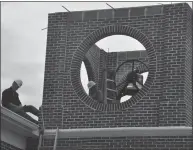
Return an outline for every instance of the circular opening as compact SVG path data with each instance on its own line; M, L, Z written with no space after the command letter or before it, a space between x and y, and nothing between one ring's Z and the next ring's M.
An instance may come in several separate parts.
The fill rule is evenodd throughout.
M113 36L109 36L102 39L95 43L97 46L107 52L108 52L109 49L109 52L120 52L131 51L135 51L144 50L145 52L145 47L137 40L129 36L123 35L111 35Z
M96 95L99 89L102 94L103 98L102 102L105 103L104 97L109 98L106 102L107 104L112 102L110 101L114 100L116 104L117 103L121 103L126 101L130 99L133 95L137 94L139 92L134 92L136 93L131 95L125 94L124 95L117 99L117 94L113 96L113 92L109 90L116 90L116 88L113 88L110 84L112 83L105 83L105 79L104 78L108 79L108 75L104 77L102 69L112 70L115 71L121 64L122 63L128 60L137 59L138 59L147 63L147 53L144 46L138 41L135 39L131 37L123 35L113 35L104 38L100 40L94 44L93 45L86 54L84 60L82 61L80 75L82 85L86 93L92 97L89 92L88 84L91 80L95 82L97 86ZM114 80L116 85L118 85L121 79L129 72L131 73L131 67L132 69L131 62L130 63L126 63L122 65L118 71L116 72L116 76ZM142 84L144 85L147 79L148 73L148 71L140 73L140 74L143 78ZM133 85L128 82L127 84L127 88L134 88L134 85ZM134 62L137 63L135 67L141 65L143 65L138 62ZM93 96L96 100L97 96ZM102 60L104 63L101 65ZM104 55L106 55L105 59ZM107 90L103 89L106 88ZM140 90L139 88L138 91Z
M148 37L141 32L135 28L132 28L128 26L124 26L116 24L117 25L112 25L103 27L89 34L83 41L74 53L71 65L71 80L73 88L75 92L82 102L93 109L96 109L102 111L108 111L123 110L128 108L135 104L140 100L147 94L151 87L152 86L155 75L156 65L157 65L156 60L155 51L152 44L149 40ZM87 57L85 57L88 53L92 46L98 41L104 38L113 35L126 35L131 37L137 40L144 46L147 51L148 63L148 70L149 72L147 80L145 84L141 90L134 96L129 100L124 102L125 103L116 103L111 104L101 103L97 101L90 96L86 93L81 82L80 76L81 63L84 62L86 69L88 73L88 79L94 81L96 81L102 77L100 76L98 77L95 73L97 69L94 69L97 67L97 63L94 62L96 61L87 61L90 59L84 59ZM105 53L107 53L103 50L100 54L96 53L94 55L95 58L99 58L99 56L106 56ZM100 87L103 82L102 82L95 86L96 88ZM99 64L103 65L105 60L101 60ZM101 69L96 73L100 74L102 70ZM110 71L111 75L113 76L114 72ZM89 63L89 62L93 62L94 63ZM114 67L112 66L111 70ZM139 59L138 62L140 63ZM90 66L95 66L93 67Z
M85 65L84 61L83 63L82 61L81 68L81 74L80 72L81 77L80 75L82 85L86 93L89 94L89 90L87 86L87 84L89 81L87 71Z

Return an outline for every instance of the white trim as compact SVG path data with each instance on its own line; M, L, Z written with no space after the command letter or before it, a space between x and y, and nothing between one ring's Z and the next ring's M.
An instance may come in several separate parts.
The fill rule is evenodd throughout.
M173 126L169 127L163 126L165 127L128 127L108 128L91 128L71 129L59 129L59 134L58 138L66 138L81 137L79 138L88 137L111 137L132 136L188 136L192 135L192 127L180 126ZM19 135L21 135L25 137L36 137L39 135L38 132L38 125L37 125L30 121L1 106L1 122L3 122L1 128L5 129L6 128L10 129L11 130ZM56 129L46 129L44 132L44 137L47 138L54 138L56 133Z
M26 149L26 137L25 137L14 132L9 129L9 127L3 127L1 131L1 141L3 141L13 146L21 149L24 150Z
M59 129L59 134L58 138L75 138L80 137L78 138L91 137L114 137L133 136L191 136L192 134L192 127L176 126L174 126L169 127L129 127L109 128L95 128L85 129L86 128L79 129ZM44 137L47 138L51 139L55 137L56 131L56 129L46 129L44 133Z
M38 127L38 125L32 122L21 116L6 108L1 106L1 118L4 120L8 120L16 122L18 124L24 126L22 127L26 127L32 130L36 130Z
M1 106L1 133L4 133L2 134L1 135L1 140L9 144L19 148L21 149L25 149L26 142L26 138L29 137L35 137L39 136L33 133L35 132L32 131L37 131L38 129L38 125L13 112L4 107Z

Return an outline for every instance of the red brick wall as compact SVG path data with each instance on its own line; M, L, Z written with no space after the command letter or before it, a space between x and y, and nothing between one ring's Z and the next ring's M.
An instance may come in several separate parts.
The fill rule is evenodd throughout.
M89 80L91 80L96 81L94 82L98 84L97 85L98 89L101 89L102 87L102 81L103 69L105 68L106 64L106 57L107 53L103 50L98 47L97 45L93 45L86 54L85 57L84 61L88 76Z
M1 141L1 150L21 150L21 149L7 143L3 141Z
M149 137L151 136L146 137L140 136L142 137L102 137L94 138L96 137L90 138L76 138L60 139L58 142L58 149L73 150L87 150L85 149L94 150L144 150L192 150L193 146L193 137L189 136L179 136L173 137L175 136ZM44 149L48 150L52 150L52 148L48 146L53 146L53 140L45 140L45 144L49 147L44 147Z
M193 69L192 68L192 63L193 45L193 41L192 37L193 33L193 21L192 17L193 17L191 8L187 8L187 27L186 36L185 47L186 51L185 64L185 75L186 73L185 80L185 100L187 105L186 110L186 112L187 120L186 120L188 125L191 126L193 125L192 122L192 104L193 102L192 95L193 97L192 92L192 84L193 86L192 77L191 79Z
M27 150L37 150L39 142L39 139L38 138L34 138L28 137L26 141L27 144L26 149Z
M162 86L162 95L159 108L160 109L159 114L159 125L163 126L178 125L190 126L191 122L191 118L187 116L191 113L191 109L189 106L189 102L192 98L191 89L188 82L192 73L191 68L189 64L191 63L191 58L187 56L192 54L189 48L190 44L187 45L187 41L192 40L192 37L186 35L192 32L190 24L191 19L190 18L190 7L185 3L183 7L181 3L177 7L173 5L174 6L169 5L163 8L165 13L164 17L162 21L164 23L160 27L164 29L162 33L163 40L159 41L164 43L162 45L163 57L159 57L164 61L162 68L163 70L161 75L163 85Z
M43 108L45 125L46 129L56 129L57 126L62 129L71 128L99 128L122 127L140 127L144 126L148 127L157 126L191 126L192 118L192 102L191 81L192 72L191 68L192 54L192 29L190 8L186 3L160 6L118 9L115 13L113 10L106 10L82 12L62 13L49 14L48 27L47 50L46 57L44 87ZM122 104L111 104L107 105L99 104L84 94L81 86L80 75L80 66L86 53L92 46L92 45L102 38L115 34L123 34L135 38L145 46L148 55L149 75L144 88L130 101ZM127 149L136 150L192 150L193 146L193 138L189 136L158 136L156 137L135 137L93 138L84 138L61 139L58 143L59 148L73 150L93 149L108 150L129 150ZM112 69L117 65L114 60L120 53L112 53L108 61L108 67ZM53 141L45 141L45 149L52 149L53 143ZM106 62L101 59L98 77L100 80L101 68ZM123 62L125 54L118 59ZM100 56L106 56L103 50Z
M43 105L44 119L46 128L56 128L57 125L60 128L95 128L100 127L151 126L187 126L191 124L191 119L189 115L192 109L186 105L191 101L184 98L191 97L188 82L191 74L188 70L190 66L185 69L185 64L188 64L190 60L189 56L190 50L185 45L191 39L187 33L191 32L188 13L190 10L188 4L176 4L174 5L168 5L152 7L148 7L147 16L144 16L145 7L126 9L121 9L112 14L113 10L103 11L74 12L70 14L66 13L59 13L49 14L48 27L47 49L46 58L45 71ZM149 75L144 88L134 97L128 102L119 104L105 105L97 103L86 95L81 87L80 74L80 65L86 53L90 47L100 39L113 34L125 34L135 38L145 46L148 56L150 70ZM127 15L128 10L131 10L129 18L123 15ZM107 17L108 19L102 18Z
M119 66L120 65L127 60L132 59L137 59L141 61L147 65L148 68L148 60L147 51L143 50L137 50L139 51L134 51L118 52L113 52L108 54L108 58L107 67L112 70L116 71L116 70ZM132 70L132 61L121 66L119 70L116 75L116 80L119 81L127 72ZM139 66L145 68L143 69L148 69L143 64L136 61L134 63L134 67L137 68Z

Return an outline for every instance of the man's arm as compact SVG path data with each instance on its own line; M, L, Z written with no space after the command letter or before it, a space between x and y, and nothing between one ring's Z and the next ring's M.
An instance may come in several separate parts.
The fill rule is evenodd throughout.
M19 99L19 95L17 93L16 103L17 101L17 107L21 107L20 108L22 107L21 101Z
M18 101L18 106L12 103L11 102L12 97L11 96L9 92L8 91L4 91L2 94L2 105L5 107L13 106L14 107L20 107L21 109L22 105L20 101L18 97L17 103Z
M10 96L8 92L7 91L3 91L2 96L2 105L5 107L7 107L10 102Z

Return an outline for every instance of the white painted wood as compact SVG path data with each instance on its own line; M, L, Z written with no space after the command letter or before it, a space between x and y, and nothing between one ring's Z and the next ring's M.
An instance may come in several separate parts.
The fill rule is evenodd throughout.
M38 131L38 125L37 125L30 121L15 113L1 106L1 141L3 141L18 148L25 150L26 145L26 141L27 137L36 137L38 136L37 132L36 135L34 131Z
M24 135L19 135L19 134L12 131L8 128L3 127L2 129L1 127L1 141L3 141L11 145L21 149L24 150L25 150L26 146L26 137L22 136Z
M182 127L128 127L110 128L102 128L78 129L59 129L59 133L58 138L66 138L81 137L79 138L88 137L113 137L132 136L188 136L192 135L192 127L186 127L180 126ZM56 131L57 130L45 130L44 138L50 138L54 139Z

